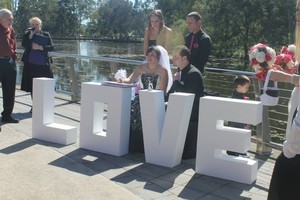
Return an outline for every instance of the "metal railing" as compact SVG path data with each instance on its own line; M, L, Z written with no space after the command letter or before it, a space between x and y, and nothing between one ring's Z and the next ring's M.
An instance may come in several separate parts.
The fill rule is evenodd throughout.
M53 52L49 52L49 54L53 59L52 67L56 81L56 92L67 94L71 97L72 102L80 102L81 82L92 81L100 82L106 80L108 76L112 80L113 75L118 69L122 68L126 69L129 73L138 65L144 61L98 56L86 56L82 55ZM287 110L288 98L292 89L292 85L283 84L279 84L280 88L283 88L283 92L278 106L272 107L263 106L263 122L252 129L257 134L252 139L257 143L256 153L263 155L267 155L272 153L272 148L282 149L282 138L276 143L271 140L271 133L285 132L287 117ZM254 72L250 72L213 68L207 68L204 77L205 88L216 92L223 97L230 97L233 87L232 81L234 77L239 74L244 74L250 77L252 81L250 89L248 94L251 99L259 100L260 90L262 83L254 76ZM22 74L22 62L19 62L19 74ZM23 50L18 50L19 54L23 53ZM104 79L101 74L106 74ZM21 81L21 75L17 81Z

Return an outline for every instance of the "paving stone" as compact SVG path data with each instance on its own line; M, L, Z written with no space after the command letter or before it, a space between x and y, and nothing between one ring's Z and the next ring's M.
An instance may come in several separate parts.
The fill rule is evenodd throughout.
M54 170L56 174L51 176L50 185L69 178L69 177L64 178L61 174L72 174L70 178L73 182L67 181L67 184L62 186L67 192L71 192L70 198L82 197L84 193L80 194L81 190L76 188L79 183L74 177L82 178L86 184L94 184L87 191L91 192L84 198L76 198L79 199L92 199L93 194L98 195L102 192L104 199L126 199L124 194L132 195L129 199L149 199L153 200L184 199L218 200L223 199L229 200L248 199L267 199L268 189L275 161L277 157L281 152L273 149L273 154L266 156L258 155L254 154L256 145L251 142L251 148L250 155L256 158L259 164L257 179L254 183L250 185L203 175L195 173L195 159L183 160L179 165L172 168L168 168L145 163L145 158L144 154L129 154L119 157L79 148L80 118L80 103L72 103L63 99L55 99L55 122L57 122L77 127L78 138L76 143L65 146L38 140L31 138L32 134L31 114L27 112L30 110L32 102L29 94L16 89L16 102L13 116L22 120L17 124L2 124L2 134L0 131L0 160L10 166L0 164L0 172L5 173L17 166L19 171L24 161L26 174L21 174L22 171L12 172L18 176L12 177L6 174L9 179L4 177L1 181L13 181L17 178L20 183L24 183L27 179L28 174L34 176L32 180L36 181L35 173L38 172L41 180L37 180L38 185L30 184L20 184L16 183L24 198L14 198L17 199L61 199L54 192L61 191L61 188L56 187L49 193L52 198L39 195L34 196L31 191L38 190L43 183L38 181L47 179ZM100 191L107 188L99 186L97 180L100 177L109 183L117 187L113 191L116 196L109 195L108 191ZM5 199L3 195L15 195L13 188L3 183L0 187L0 199ZM47 155L55 157L42 164L37 162ZM38 152L44 152L44 155L34 154L33 151ZM31 156L26 157L26 163L24 155L30 152ZM32 169L29 165L30 162L36 165ZM36 170L39 165L43 170ZM42 190L46 191L46 187L42 186ZM9 158L16 155L15 159Z

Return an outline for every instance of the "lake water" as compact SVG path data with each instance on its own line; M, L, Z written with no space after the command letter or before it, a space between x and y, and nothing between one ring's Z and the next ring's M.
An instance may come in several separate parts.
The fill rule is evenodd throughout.
M96 41L77 41L69 40L71 41L54 40L55 51L59 52L70 53L85 55L93 56L95 55L106 56L110 56L114 57L117 56L122 57L129 56L127 57L136 56L142 56L143 54L143 44L141 43L119 43Z

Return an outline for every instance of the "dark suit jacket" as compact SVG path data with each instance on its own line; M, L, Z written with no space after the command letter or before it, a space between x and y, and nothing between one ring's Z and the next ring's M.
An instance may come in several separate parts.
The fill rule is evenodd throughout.
M208 60L211 50L212 45L211 38L201 29L200 31L195 34L191 33L187 34L185 37L185 45L189 48L190 48L191 41L194 34L193 46L192 44L191 52L191 56L190 63L200 70L200 71L202 74L205 70L205 66Z
M192 112L190 120L193 121L197 121L198 119L199 107L199 103L200 97L204 97L204 86L201 72L195 67L192 65L187 65L181 72L181 81L175 80L173 83L167 95L168 97L171 93L178 92L192 93L195 94L195 95Z

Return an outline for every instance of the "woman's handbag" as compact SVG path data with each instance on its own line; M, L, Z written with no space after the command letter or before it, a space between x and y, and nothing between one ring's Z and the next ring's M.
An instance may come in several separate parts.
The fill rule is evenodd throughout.
M269 70L266 77L263 88L261 89L260 94L261 92L260 99L261 103L266 106L276 106L278 104L279 98L279 93L278 84L275 80L274 85L274 87L268 87L268 85L271 73L272 73L272 70Z

